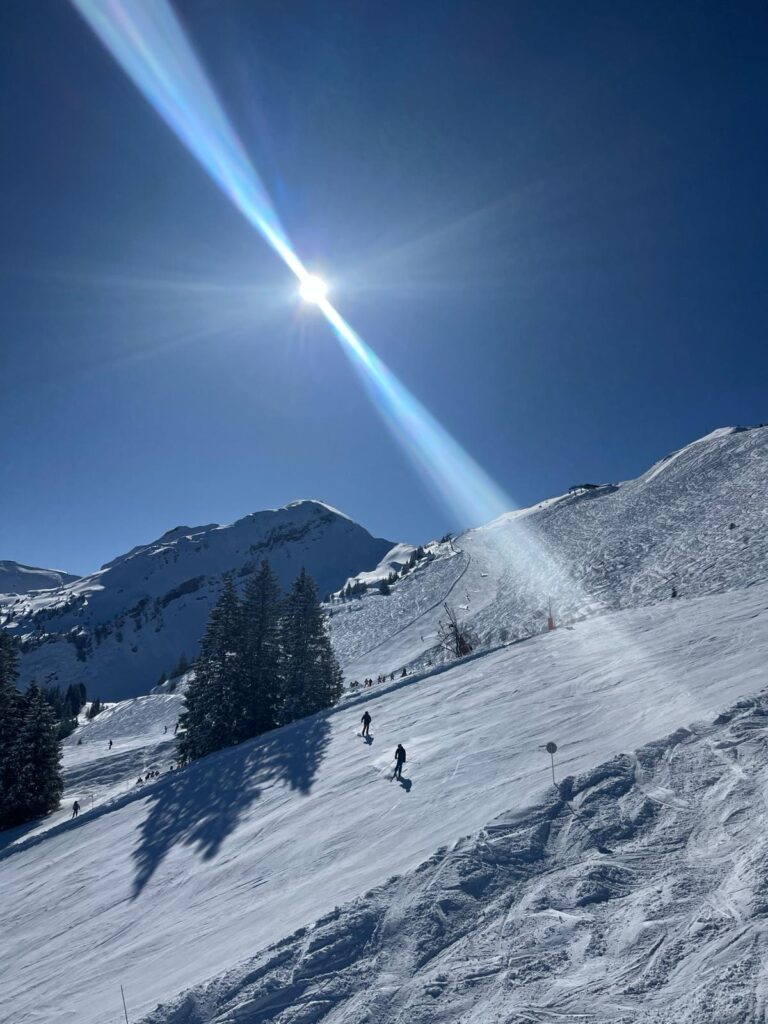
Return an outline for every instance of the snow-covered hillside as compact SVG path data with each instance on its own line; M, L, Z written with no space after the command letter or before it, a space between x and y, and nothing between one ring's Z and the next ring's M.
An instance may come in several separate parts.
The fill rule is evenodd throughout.
M119 1018L122 983L133 1022L163 1001L151 1022L329 1022L564 1020L575 1007L601 1021L660 1020L687 983L713 992L718 972L730 967L756 1006L760 973L742 954L759 955L764 887L761 849L748 817L761 803L765 759L744 737L761 735L762 719L755 715L719 734L709 725L721 709L764 686L768 651L768 584L743 590L609 614L503 649L414 682L407 679L342 703L338 708L164 775L144 788L121 791L90 814L83 799L108 762L107 735L119 743L120 717L135 718L130 704L82 733L90 767L67 792L87 808L80 818L18 841L0 856L4 930L0 950L0 989L8 1021L94 1024ZM549 800L550 765L541 745L558 742L557 775L589 773ZM404 785L390 779L393 748L400 740L409 751ZM562 800L569 793L607 852L600 854ZM694 721L693 737L630 753ZM160 741L171 709L159 704L146 734ZM357 733L364 706L374 716L370 746ZM222 976L206 993L178 997L183 990ZM698 771L689 783L675 761L684 755ZM756 899L735 892L740 868ZM702 1015L698 1020L737 1021L756 1018ZM623 752L610 769L588 770Z
M316 501L301 501L279 509L252 514L228 526L176 527L151 544L140 546L104 566L95 573L52 591L0 600L0 622L23 639L22 680L36 679L40 684L84 682L90 694L107 701L150 692L162 673L171 673L182 653L193 659L211 607L219 593L224 572L233 572L240 586L265 557L286 587L304 566L313 575L322 593L335 589L349 576L377 565L393 543L375 537L335 509Z
M432 556L392 586L389 597L370 590L364 597L333 603L332 636L348 677L360 679L402 669L425 669L443 657L436 645L439 619L444 616L443 602L447 600L482 647L492 647L505 638L531 635L544 629L550 599L556 622L570 622L607 610L645 605L668 599L675 592L680 598L719 592L768 580L768 427L720 429L665 458L635 480L568 493L526 510L514 512L429 550Z
M59 570L47 569L29 566L10 560L0 560L0 595L21 595L36 591L53 589L76 581L79 577Z
M336 1024L403 1024L586 1021L603 1024L745 1024L765 1020L768 1007L768 931L764 925L768 899L765 787L768 782L768 696L738 702L712 724L698 723L562 781L533 806L499 815L477 834L440 849L415 870L390 881L255 956L211 984L201 986L147 1016L144 1024L223 1024L234 1021L263 1022L332 1021Z

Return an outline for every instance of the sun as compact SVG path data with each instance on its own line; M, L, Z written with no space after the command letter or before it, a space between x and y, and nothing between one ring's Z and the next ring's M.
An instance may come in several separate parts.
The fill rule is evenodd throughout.
M308 274L302 279L300 287L300 296L305 303L317 305L321 304L327 298L328 288L326 282L316 275Z

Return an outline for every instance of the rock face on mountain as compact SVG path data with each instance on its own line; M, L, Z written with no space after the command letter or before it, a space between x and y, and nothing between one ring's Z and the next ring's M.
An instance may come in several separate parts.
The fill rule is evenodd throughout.
M62 571L28 566L11 560L0 560L0 594L23 595L34 591L45 590L60 587L66 584L75 582L79 577Z
M148 692L161 675L172 671L182 655L194 658L211 607L218 595L224 573L232 573L240 587L265 557L286 587L304 566L317 582L321 595L340 586L348 576L374 567L394 544L377 538L336 510L318 501L300 501L279 509L255 513L226 526L176 527L152 543L138 547L106 564L100 571L45 592L0 597L0 622L22 639L22 683L34 678L45 684L84 682L89 692L109 701Z

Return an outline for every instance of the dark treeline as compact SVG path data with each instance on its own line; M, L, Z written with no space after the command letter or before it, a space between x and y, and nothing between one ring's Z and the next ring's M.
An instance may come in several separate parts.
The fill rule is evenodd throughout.
M180 721L179 755L182 760L190 760L243 741L335 704L342 692L342 675L332 649L314 581L303 569L286 596L281 594L278 581L267 561L248 579L242 600L237 596L231 576L226 577L222 594L213 609L201 645L194 678L185 697L186 709Z
M58 737L62 739L71 734L77 726L77 719L80 712L85 705L87 700L86 687L81 683L71 685L63 692L60 687L41 687L41 693L50 706L58 723Z
M18 655L16 641L0 628L0 828L12 827L41 816L58 807L63 788L60 766L59 723L51 704L41 689L33 682L23 695L16 687L18 672Z

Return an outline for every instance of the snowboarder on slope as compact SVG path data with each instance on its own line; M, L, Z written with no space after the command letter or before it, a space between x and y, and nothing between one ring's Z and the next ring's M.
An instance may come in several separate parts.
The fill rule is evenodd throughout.
M402 767L406 760L406 752L402 744L398 744L395 753L395 760L396 764L393 777L401 781L402 775Z
M76 800L73 804L72 818L76 818L78 816L80 808L79 802Z
M361 723L363 724L362 734L363 738L369 736L369 729L371 721L371 716L367 709L361 719Z

